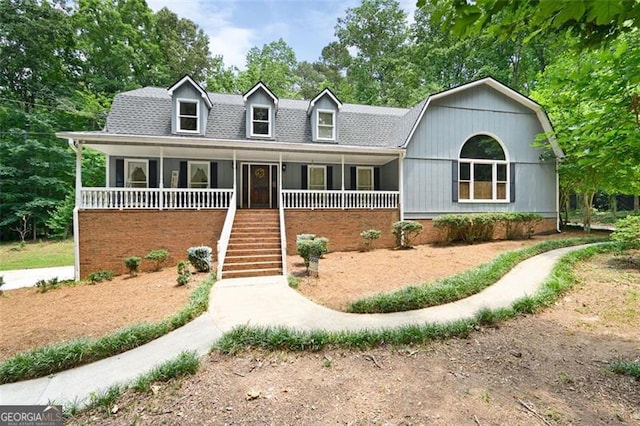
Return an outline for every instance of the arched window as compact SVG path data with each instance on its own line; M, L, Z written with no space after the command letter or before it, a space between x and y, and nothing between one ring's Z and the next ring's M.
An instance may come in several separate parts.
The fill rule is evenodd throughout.
M497 140L490 136L482 134L474 136L467 140L461 149L459 161L459 200L508 201L509 180L508 165L505 153L501 145Z

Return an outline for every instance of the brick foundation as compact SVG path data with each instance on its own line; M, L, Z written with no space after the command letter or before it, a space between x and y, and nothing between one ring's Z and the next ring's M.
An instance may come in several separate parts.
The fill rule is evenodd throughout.
M170 253L168 264L174 264L179 260L186 258L186 249L191 246L206 245L212 247L215 260L217 242L223 226L227 211L223 210L182 211L132 210L124 211L110 210L85 210L79 212L80 277L85 278L88 274L101 270L110 270L117 274L122 274L127 272L124 262L125 257L138 256L143 258L140 270L149 270L154 266L152 262L144 260L144 256L150 251L156 249L167 249Z
M287 254L296 254L296 234L312 234L329 238L329 251L343 251L360 250L362 241L360 234L363 230L374 229L381 231L381 238L374 241L373 246L378 248L385 247L394 247L396 241L391 232L392 224L399 220L399 212L395 210L299 210L287 209L285 213L285 217L287 244Z

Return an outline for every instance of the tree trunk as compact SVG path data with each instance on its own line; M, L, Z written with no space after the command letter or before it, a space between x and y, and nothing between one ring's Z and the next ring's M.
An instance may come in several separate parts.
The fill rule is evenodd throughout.
M591 228L592 206L593 198L595 195L595 190L590 192L585 192L582 197L583 205L583 226L585 232L589 233L591 232Z
M634 213L640 213L640 195L636 195L635 197L634 195L634 205L633 207Z
M618 212L617 205L617 195L610 195L610 209L612 213L614 220L617 219L617 210Z

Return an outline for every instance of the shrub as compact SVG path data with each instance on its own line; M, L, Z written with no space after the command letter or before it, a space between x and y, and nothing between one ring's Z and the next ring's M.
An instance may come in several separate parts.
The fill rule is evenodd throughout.
M5 284L4 278L5 277L0 275L0 296L2 293L1 287Z
M448 243L459 241L470 243L481 241L488 241L492 240L497 225L502 223L505 229L506 239L512 239L531 238L535 229L535 223L541 221L543 217L536 213L518 212L507 212L503 213L452 214L437 216L433 221L434 227L441 230L445 235L445 239Z
M423 229L423 225L417 222L413 221L398 221L393 224L393 234L396 240L396 246L405 249L412 248L412 242L417 235L421 233Z
M299 279L296 277L292 275L288 275L287 280L289 287L296 289L298 288L299 284Z
M210 271L212 262L212 251L211 247L205 246L200 246L196 247L191 247L187 249L188 260L195 269L199 272L206 272Z
M308 272L311 257L315 257L319 258L328 252L328 239L324 237L317 237L311 234L301 234L297 236L296 246L298 254L303 258L307 272Z
M640 241L640 216L634 215L616 221L616 230L611 235L612 240L623 245L637 245Z
M190 279L191 275L189 268L189 263L183 259L182 261L178 262L177 267L177 271L178 275L177 280L177 285L180 286L186 285Z
M124 262L129 271L130 276L136 276L138 271L138 268L141 262L141 258L137 256L132 256L125 259Z
M168 250L164 249L160 249L158 250L153 250L148 253L145 257L145 259L155 261L154 271L159 271L162 265L167 259L169 255Z
M504 223L506 238L510 240L519 239L530 239L533 235L535 231L535 224L542 220L542 216L536 213L524 212L511 212L507 213L498 214L498 218Z
M88 276L89 281L93 284L106 280L110 281L112 280L114 275L112 271L106 270L102 270L97 272L91 273Z
M59 282L57 277L55 277L48 280L42 279L36 282L35 286L37 289L37 291L42 293L46 292L50 289L56 288L58 286Z
M377 230L373 229L369 229L361 232L360 235L363 240L363 244L365 252L366 251L370 251L372 247L373 240L378 239L380 238L381 234L381 232Z

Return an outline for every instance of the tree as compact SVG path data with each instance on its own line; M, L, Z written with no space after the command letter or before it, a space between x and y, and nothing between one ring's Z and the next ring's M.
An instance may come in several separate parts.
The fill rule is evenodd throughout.
M375 105L404 106L409 103L410 93L410 80L406 75L412 71L408 65L408 57L406 15L396 0L363 0L360 6L346 9L345 18L338 18L335 33L341 45L353 54L347 70L347 78L354 88L354 102Z
M296 74L297 62L295 54L292 48L282 39L266 44L262 48L254 47L249 50L246 57L246 70L239 73L239 85L242 91L246 92L260 80L269 87L277 97L296 97L298 80Z
M531 1L509 0L477 0L472 2L451 0L418 0L417 5L422 9L428 2L437 7L438 12L434 17L436 22L441 22L447 27L451 27L457 35L476 35L487 29L491 35L504 39L512 39L520 34L527 33L529 39L542 35L556 34L569 32L578 37L580 46L596 46L610 40L615 40L619 34L630 31L640 26L640 3L636 0L610 0L602 1L580 0L545 1L539 0Z

